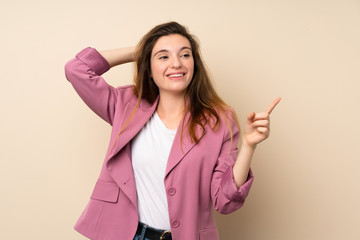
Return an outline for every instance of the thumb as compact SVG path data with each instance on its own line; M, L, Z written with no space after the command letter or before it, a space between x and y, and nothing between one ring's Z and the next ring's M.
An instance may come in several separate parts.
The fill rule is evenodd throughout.
M255 116L255 112L251 112L253 113L249 113L247 117L247 121L248 123L252 123L253 120Z

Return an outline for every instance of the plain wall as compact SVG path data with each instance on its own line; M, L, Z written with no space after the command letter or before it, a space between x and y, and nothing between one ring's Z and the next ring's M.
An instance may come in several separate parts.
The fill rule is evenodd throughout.
M360 2L356 0L284 0L164 1L66 0L60 1L1 1L0 14L0 60L1 72L0 105L1 109L0 194L0 239L86 239L72 229L85 206L98 176L110 135L110 126L90 111L77 95L64 75L64 64L83 48L90 46L100 50L135 45L143 35L155 25L174 19L187 26L200 40L202 52L219 94L237 111L242 127L248 112L261 112L277 95L283 98L271 115L271 134L269 139L259 145L253 158L252 166L255 176L254 184L243 208L228 216L216 215L221 239L262 240L346 239L351 240L360 239L359 221L360 207L359 105L360 75ZM132 65L128 64L113 69L104 76L110 84L116 86L132 83Z

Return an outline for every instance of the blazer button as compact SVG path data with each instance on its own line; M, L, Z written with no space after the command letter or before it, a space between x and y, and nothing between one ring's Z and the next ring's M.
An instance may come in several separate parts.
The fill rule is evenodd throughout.
M176 228L180 225L180 221L176 220L174 220L171 222L171 226L175 228Z
M176 191L174 188L169 188L168 190L168 194L171 196L175 195Z

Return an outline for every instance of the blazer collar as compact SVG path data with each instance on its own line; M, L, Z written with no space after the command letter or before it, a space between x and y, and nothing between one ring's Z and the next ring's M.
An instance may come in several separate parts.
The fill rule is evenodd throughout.
M110 148L105 160L105 165L114 180L122 190L129 198L136 208L137 206L136 185L133 173L131 158L130 145L127 145L136 135L146 123L150 118L154 112L157 106L158 102L158 97L155 102L151 104L146 101L141 101L139 106L132 118L117 139L115 143L111 142ZM133 110L136 105L136 99L128 103L124 110L123 115L119 124L120 128L124 125L131 115ZM117 154L125 154L122 156L126 159L117 159L113 157ZM119 153L123 148L125 152ZM118 131L121 129L117 129Z
M193 142L188 132L189 129L187 123L189 119L191 113L187 113L184 119L184 123L182 120L180 123L175 137L172 146L169 156L166 169L165 178L166 178L173 168L175 168L187 154L201 139L205 134L206 132L206 127L204 132L204 134L201 127L197 125L195 130L198 137L198 141L197 142ZM184 124L184 128L183 131L182 131L182 127ZM181 138L181 133L182 133L182 137Z
M148 103L146 100L141 100L139 106L131 119L121 133L117 139L115 143L109 143L112 144L116 144L110 150L109 154L107 158L108 161L120 151L125 145L131 141L151 117L155 111L159 100L159 95L153 104ZM136 101L131 101L125 108L122 118L120 125L119 123L120 128L117 130L119 131L130 117L132 112L136 105Z
M154 103L150 104L142 100L139 106L132 118L119 136L115 144L109 152L105 160L105 164L114 180L129 197L135 206L137 206L136 195L135 180L133 174L131 159L130 146L126 146L137 134L151 117L155 111L158 104L159 96ZM165 177L166 178L171 171L179 164L188 153L197 143L192 141L188 133L188 129L187 122L191 113L187 113L184 119L185 122L183 132L181 129L183 125L183 119L180 123L175 137L172 146L167 163ZM130 117L137 101L133 101L128 104L124 110L122 119L119 126L122 127ZM126 148L128 159L119 159L115 160L114 156L120 152L124 148ZM201 127L197 126L196 129L196 133L200 141L206 132L203 134ZM182 133L182 139L180 139L181 131ZM134 182L130 184L131 180Z
M107 159L108 161L120 151L125 145L131 141L151 117L156 110L158 104L159 98L159 96L152 105L146 101L141 101L139 107L134 114L132 118L119 136L115 144L112 149L111 148ZM188 133L188 127L187 123L190 117L190 113L186 113L185 119L180 122L175 138L173 142L168 161L166 171L166 176L191 149L197 142L193 142L190 137ZM132 102L127 105L124 111L120 126L121 128L129 118L137 102ZM206 127L203 135L201 127L197 125L195 130L200 142L200 140L206 132ZM181 131L182 133L182 140L181 137ZM187 100L187 105L189 102ZM182 127L184 127L183 132Z

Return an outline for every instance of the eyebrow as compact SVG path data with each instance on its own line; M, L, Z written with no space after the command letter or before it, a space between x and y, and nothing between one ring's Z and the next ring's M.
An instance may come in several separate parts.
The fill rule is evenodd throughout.
M168 52L170 51L166 49L162 49L158 51L154 54L152 55L155 56L160 53L164 52ZM185 49L187 49L191 51L193 50L189 47L185 46L181 48L179 52Z

